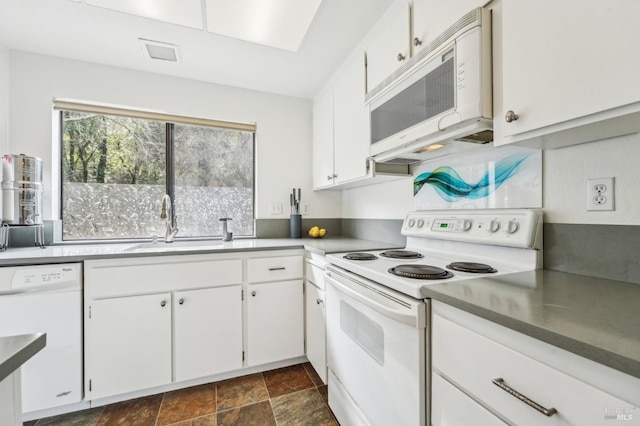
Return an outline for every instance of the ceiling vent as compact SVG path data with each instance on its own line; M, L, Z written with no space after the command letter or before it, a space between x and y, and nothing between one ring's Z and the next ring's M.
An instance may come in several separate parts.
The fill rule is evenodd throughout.
M173 62L182 62L180 54L179 46L173 44L138 38L145 57L152 59Z

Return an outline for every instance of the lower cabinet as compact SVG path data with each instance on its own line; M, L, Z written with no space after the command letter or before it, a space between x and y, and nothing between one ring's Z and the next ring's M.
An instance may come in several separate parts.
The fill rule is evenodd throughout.
M303 283L302 279L288 281L250 284L246 287L248 292L247 303L247 366L253 366L304 355Z
M611 423L610 416L634 411L639 399L640 380L581 357L439 302L433 301L432 336L432 425L438 425L501 424L502 419L509 424L538 426L543 425L605 425ZM618 419L626 420L625 424L640 424L636 415ZM471 412L475 413L471 423L468 416Z
M242 322L241 285L175 292L173 301L174 319L174 377L176 381L187 380L242 368Z
M86 325L92 332L85 337L85 371L89 378L87 395L94 399L120 394L171 383L172 378L171 357L172 350L171 333L171 293L160 293L147 295L101 299L91 301Z
M85 399L89 401L137 392L242 369L304 356L304 335L303 258L299 249L269 253L269 258L258 252L237 254L196 255L90 260L84 263L84 303Z
M324 383L327 384L327 365L326 342L326 319L325 298L323 269L319 266L307 259L305 267L305 324L306 352L308 360Z

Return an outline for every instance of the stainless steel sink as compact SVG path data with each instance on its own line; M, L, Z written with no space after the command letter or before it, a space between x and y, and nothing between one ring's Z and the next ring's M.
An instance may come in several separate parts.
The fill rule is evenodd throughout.
M225 244L221 241L176 241L178 242L166 243L162 242L154 243L143 243L134 245L123 250L126 252L160 252L183 251L192 251L220 249Z

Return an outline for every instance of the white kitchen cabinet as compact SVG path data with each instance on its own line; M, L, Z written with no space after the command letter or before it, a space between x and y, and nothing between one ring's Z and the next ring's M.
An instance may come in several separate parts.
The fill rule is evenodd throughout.
M316 190L333 185L334 181L334 135L333 96L333 90L328 90L318 95L314 100L313 111L313 186Z
M368 109L365 103L365 81L364 58L361 53L349 58L341 68L332 86L315 98L314 104L313 177L314 189L343 189L370 184L387 180L392 180L409 175L408 166L396 165L378 165L368 160L370 146Z
M404 1L400 1L395 3L383 18L383 21L378 26L375 33L370 37L366 51L367 70L366 79L367 92L369 92L391 75L409 60L411 56L411 44L410 23L411 11L410 4Z
M227 287L213 288L175 292L173 300L174 318L174 379L178 381L187 380L242 368L242 291L241 284Z
M247 366L254 366L296 357L304 355L303 283L301 279L287 281L252 284L247 285Z
M459 419L460 404L456 401L461 395L444 386L444 390L436 394L442 387L440 381L444 381L467 395L469 406L474 401L510 424L525 425L605 425L609 423L605 415L612 410L626 410L637 406L639 398L640 380L564 351L532 338L439 302L433 301L432 336L433 398L432 420L443 419ZM640 424L640 418L628 419L630 424ZM524 402L525 398L536 403L537 408ZM514 389L509 392L495 383ZM515 397L514 390L525 397L521 398ZM453 421L433 424L457 424Z
M88 387L85 391L87 399L91 400L167 384L172 381L171 354L172 349L171 338L171 293L159 293L127 297L120 297L94 300L89 304L86 325L91 331L85 338L85 371L88 381Z
M640 2L633 0L622 0L614 2L571 0L566 1L542 0L537 2L515 1L498 1L494 7L494 86L497 92L494 125L496 134L495 145L531 140L540 141L543 148L554 148L638 131L637 117L630 123L617 121L620 115L639 110L640 86L633 77L640 66L640 56L632 52L637 51L636 42L640 37L640 28L637 24L637 18L640 14Z
M413 0L412 20L413 24L412 29L413 29L412 42L414 51L414 55L440 35L452 25L469 12L484 5L488 1L484 0L458 0L454 1L442 0Z
M309 361L324 383L328 383L327 382L326 328L325 289L323 266L317 262L307 260L305 267L305 324L306 346L306 354Z

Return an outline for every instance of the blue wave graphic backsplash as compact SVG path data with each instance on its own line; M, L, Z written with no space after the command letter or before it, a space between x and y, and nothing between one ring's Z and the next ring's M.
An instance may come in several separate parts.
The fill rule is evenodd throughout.
M420 191L425 184L432 185L442 199L449 202L454 202L464 198L471 199L479 199L487 196L492 192L496 190L511 177L517 174L520 166L531 154L521 154L519 155L512 155L503 159L496 163L494 168L493 173L487 172L476 184L466 183L456 170L448 166L439 167L431 172L423 173L417 176L414 180L414 196ZM490 175L494 175L493 180Z

